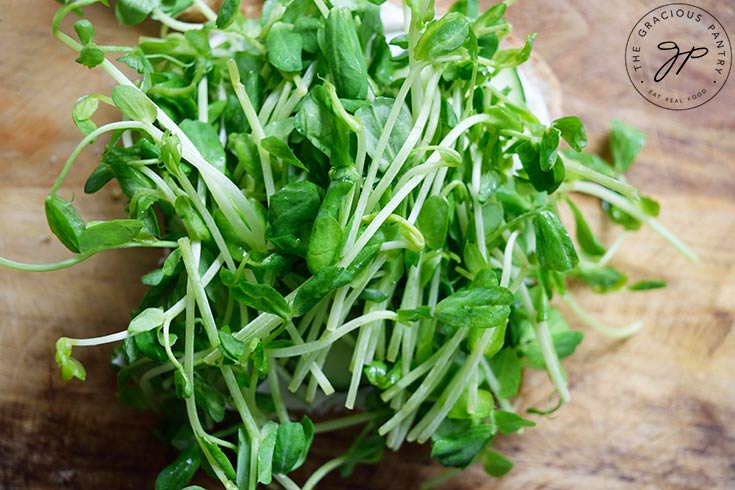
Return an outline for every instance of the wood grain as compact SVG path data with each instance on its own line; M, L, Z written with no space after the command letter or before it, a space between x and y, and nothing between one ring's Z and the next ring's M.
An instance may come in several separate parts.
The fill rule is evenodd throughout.
M589 331L577 354L566 363L574 400L552 417L537 419L538 426L520 435L498 438L497 447L517 463L513 473L497 481L488 480L478 468L444 485L444 489L725 489L735 487L735 340L732 332L735 315L735 86L733 79L711 103L685 112L664 111L638 96L625 75L623 51L629 29L656 1L590 2L579 0L525 0L510 9L509 16L518 34L537 31L536 50L550 63L561 82L566 113L582 116L596 149L603 149L610 119L617 117L634 124L649 135L649 143L630 175L630 181L662 201L662 222L701 254L701 262L689 264L647 230L630 239L615 262L635 280L654 277L666 280L670 286L662 291L601 297L580 292L579 301L613 326L644 318L647 328L627 342L614 342ZM107 366L108 348L78 351L90 375L86 382L61 383L53 358L53 343L59 335L91 336L120 330L144 290L137 280L159 260L155 253L129 251L104 254L70 270L39 275L0 271L0 490L151 489L158 470L173 456L150 432L157 416L125 408L115 401L114 376ZM56 3L9 0L0 13L0 43L6 54L0 61L0 255L30 262L52 261L67 256L48 231L43 214L43 200L65 159L80 138L69 117L74 100L89 92L108 92L113 86L103 73L75 65L73 54L50 36L49 27ZM321 489L413 489L440 469L430 463L423 448L409 447L375 467L360 467L349 481L331 477ZM119 217L122 203L110 189L92 199L81 194L81 186L96 162L101 146L98 142L85 152L63 187L64 196L77 195L75 203L87 219ZM108 11L93 11L98 34L106 42L128 42L141 31L119 29ZM522 406L543 406L552 389L543 375L531 372L524 382ZM735 9L724 2L698 1L735 35ZM328 437L315 447L316 458L326 460L344 441ZM601 235L608 241L615 237L615 229L604 227Z

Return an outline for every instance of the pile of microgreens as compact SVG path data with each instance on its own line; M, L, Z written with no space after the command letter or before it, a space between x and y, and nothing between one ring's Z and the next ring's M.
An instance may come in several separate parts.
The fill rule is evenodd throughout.
M359 463L376 462L385 446L396 451L406 441L430 442L432 456L455 471L479 460L490 475L503 475L513 464L488 446L494 435L535 425L513 412L523 367L547 370L560 404L570 399L561 359L573 353L583 333L571 330L550 302L555 295L588 324L612 336L625 337L641 325L612 330L592 318L575 302L565 285L567 278L581 279L601 294L624 287L627 277L608 265L625 233L607 249L598 241L568 192L599 197L609 218L629 231L646 224L689 258L694 254L655 221L659 206L627 184L623 176L645 141L642 133L616 121L611 136L612 165L582 151L587 137L578 117L562 117L547 126L490 80L501 70L514 68L529 59L532 37L519 49L498 48L510 27L503 17L508 1L479 12L475 1L461 1L436 21L432 0L406 1L407 34L385 41L377 1L265 1L260 21L241 17L238 1L226 0L217 14L199 0L117 0L114 11L122 24L137 24L150 16L163 24L161 37L142 37L135 47L96 45L94 26L82 17L74 23L76 39L59 30L63 19L98 0L65 1L52 22L55 36L79 54L77 63L104 69L118 84L110 95L85 95L74 105L73 120L85 136L69 158L45 203L50 229L76 257L56 264L33 266L2 259L1 265L29 271L54 270L80 262L102 250L154 246L167 250L161 266L141 279L150 287L126 330L99 338L58 340L56 357L65 379L85 379L85 369L71 354L72 347L121 342L112 356L124 402L161 411L168 417L161 433L182 453L157 478L156 489L184 488L200 467L230 489L253 489L261 484L311 490L330 469L347 474ZM95 140L108 133L111 139L83 190L93 194L114 178L127 198L127 219L85 222L58 191L77 156ZM312 473L300 487L287 474L303 464L315 433L359 425L352 448ZM357 412L313 424L304 412L324 402ZM123 120L98 127L91 121L100 102L119 108ZM569 206L575 220L577 249L558 216L558 207ZM203 24L182 22L175 17L193 3L208 20ZM133 83L107 56L137 71L142 77ZM634 291L663 286L659 281L644 281L626 287ZM392 56L389 44L404 49ZM563 139L571 149L557 149Z

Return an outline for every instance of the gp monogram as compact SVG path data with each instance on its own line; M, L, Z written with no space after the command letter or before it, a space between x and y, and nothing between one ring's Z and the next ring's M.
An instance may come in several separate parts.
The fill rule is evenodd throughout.
M732 65L732 50L728 36L724 28L714 16L702 8L690 4L676 3L655 8L644 15L633 28L628 38L625 55L626 67L631 83L644 98L656 106L672 110L685 110L701 106L716 96L727 80Z

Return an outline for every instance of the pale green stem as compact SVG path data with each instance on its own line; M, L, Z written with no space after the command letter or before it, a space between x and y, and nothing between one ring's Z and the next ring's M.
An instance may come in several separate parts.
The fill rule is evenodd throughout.
M691 261L698 260L697 254L690 249L666 228L653 218L647 215L631 202L620 195L598 184L587 182L576 181L568 184L563 184L559 190L563 192L566 191L574 191L592 195L610 203L636 219L647 225L675 248L683 255Z
M415 440L422 443L429 439L436 429L445 418L460 396L463 391L467 386L472 373L477 370L477 365L484 356L484 352L494 333L495 328L485 330L475 344L461 369L455 376L434 405L409 433L407 437L409 441Z
M198 271L198 259L195 258L191 246L199 242L192 243L186 236L178 241L181 254L190 283L193 290L197 305L202 316L202 320L210 343L212 347L217 347L220 343L217 327L215 322L207 296Z
M289 422L289 417L283 398L278 377L275 359L271 357L268 360L269 367L268 376L268 381L272 398L278 418L282 424Z
M603 266L607 265L617 252L621 246L627 234L624 230L619 235L598 262L598 266Z
M411 396L400 408L394 416L379 428L379 434L384 435L394 428L403 420L412 414L425 400L445 375L449 367L449 362L461 342L467 336L467 329L461 327L448 342L444 345L445 350L437 358L436 362L431 366L431 370ZM399 389L394 390L392 388L385 392L381 397L385 401L387 396L393 390L396 395L403 392Z
M82 262L92 256L94 254L88 253L54 263L42 264L30 264L16 261L0 257L0 266L14 270L26 272L47 272L61 270L73 266Z
M228 69L232 85L241 106L250 125L254 141L258 147L261 162L261 166L268 202L270 201L270 197L275 193L275 188L270 161L270 155L262 149L260 142L265 136L264 130L259 120L251 101L244 87L240 81L240 77L238 69L234 59L228 61Z
M566 379L558 356L555 349L549 330L548 325L545 321L537 322L537 315L527 288L525 285L521 285L519 291L521 300L534 327L544 360L548 374L556 389L562 402L567 403L571 400Z
M343 456L329 461L316 470L308 479L303 486L301 490L313 490L320 481L330 472L342 465L347 459Z
M71 167L78 156L91 142L101 135L109 131L133 129L139 130L144 132L148 132L148 125L134 121L123 121L121 122L111 123L100 127L90 133L81 141L70 155L51 189L50 194L54 194L58 191Z
M361 424L372 420L378 417L381 414L372 412L366 412L357 414L314 424L314 433L317 434L333 431Z
M626 183L603 174L565 157L560 153L566 169L571 172L581 177L601 185L626 196L633 201L639 201L640 197L636 188Z
M361 191L354 214L355 218L345 243L345 250L352 249L358 233L361 219L365 214L368 200L372 191L373 185L379 168L379 164L385 151L394 126L397 121L404 102L413 81L420 74L421 68L414 68L408 75L400 88L380 136L378 140L371 164L368 169L368 173L363 183Z
M185 32L191 30L200 30L205 24L183 22L178 20L162 11L160 8L154 8L151 18L170 28L181 32Z
M499 405L504 411L515 412L515 409L507 399L500 397L500 385L499 381L492 371L486 359L481 359L480 364L484 372L485 377L492 392Z
M635 322L625 327L619 328L612 328L605 325L598 321L579 305L569 293L560 295L562 299L575 314L587 324L596 330L609 337L619 339L626 338L636 333L643 327L643 323L640 321Z
M273 357L295 357L320 350L328 346L343 336L364 325L379 320L394 320L398 317L395 312L387 310L383 310L370 313L357 318L346 323L337 330L331 333L322 339L296 346L271 349L266 350L267 354Z

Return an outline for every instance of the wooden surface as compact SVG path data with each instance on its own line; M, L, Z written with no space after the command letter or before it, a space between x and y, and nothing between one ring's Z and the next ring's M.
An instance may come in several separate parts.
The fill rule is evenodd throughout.
M641 317L647 328L627 342L615 342L590 332L567 365L573 402L523 434L499 438L496 446L515 460L515 471L499 481L489 481L476 469L445 485L444 489L735 489L735 339L732 332L735 304L735 80L731 80L717 98L702 107L684 112L664 111L643 100L629 84L622 61L627 32L641 15L659 3L648 1L523 0L509 10L517 33L538 31L536 50L550 62L561 82L566 113L582 116L595 148L602 148L610 118L619 117L639 127L649 135L649 143L629 179L662 202L661 221L701 254L701 263L688 263L647 230L630 239L615 262L635 279L658 277L670 283L666 290L604 297L581 293L579 301L611 324L623 325ZM156 253L129 251L106 253L70 270L38 275L0 270L0 490L98 489L152 489L156 473L173 455L150 435L155 416L122 407L115 399L114 376L107 366L108 347L75 351L88 368L88 381L62 383L53 358L53 343L58 336L92 336L121 330L143 290L137 278L156 264ZM109 93L112 85L105 75L73 63L74 55L50 36L49 26L56 2L9 0L0 15L0 175L0 255L35 263L67 257L63 249L52 239L43 216L43 200L64 161L80 138L69 116L75 98L90 92ZM437 471L421 449L410 448L374 467L360 468L348 483L335 477L319 488L412 489ZM77 195L76 204L86 219L120 217L122 203L109 188L92 199L80 192L85 178L94 166L101 147L99 143L86 151L66 182L64 196ZM139 32L117 28L109 12L95 11L98 36L109 43L134 38ZM522 405L543 405L551 390L545 376L534 373L525 379ZM735 36L735 10L725 2L698 0ZM318 458L325 458L339 441L330 440L315 447ZM615 231L606 226L601 235L611 241Z

